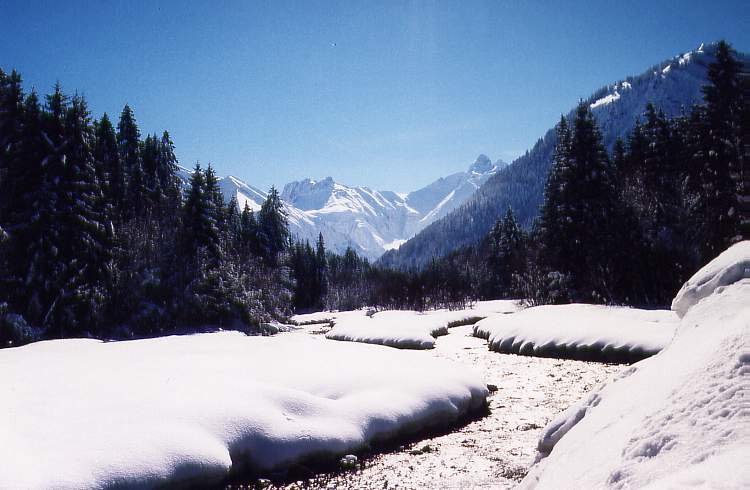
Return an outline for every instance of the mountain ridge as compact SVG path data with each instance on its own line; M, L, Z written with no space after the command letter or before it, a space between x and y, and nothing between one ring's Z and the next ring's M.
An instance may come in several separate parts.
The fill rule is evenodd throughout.
M392 191L378 191L365 186L351 186L337 182L330 176L317 180L306 178L288 183L282 189L280 195L288 218L290 231L297 240L315 241L321 232L328 248L341 254L348 246L369 259L376 259L386 251L397 247L426 226L443 216L467 200L488 179L507 165L503 160L492 161L481 153L467 170L442 177L421 188L409 193L399 193ZM235 198L241 210L247 204L254 211L258 211L267 197L267 193L232 175L217 179L226 203ZM189 184L190 170L180 166L178 174L184 188Z

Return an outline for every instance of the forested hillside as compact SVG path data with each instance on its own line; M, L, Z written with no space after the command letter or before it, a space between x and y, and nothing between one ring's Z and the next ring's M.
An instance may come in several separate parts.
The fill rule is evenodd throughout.
M459 248L477 243L489 232L496 220L504 215L508 207L512 208L518 221L524 229L529 229L537 216L542 203L545 183L552 161L557 138L554 129L550 129L529 151L485 183L468 202L442 219L433 223L398 249L385 254L379 262L386 266L399 268L422 267L434 257L441 257ZM637 77L629 77L612 85L601 88L583 102L590 108L596 120L605 148L612 151L617 138L626 138L638 119L643 120L647 105L652 104L668 118L680 116L689 113L692 106L702 100L702 88L708 81L708 67L716 58L716 44L711 44L653 66ZM750 56L740 53L738 59L747 63ZM575 112L575 108L566 117L571 120Z

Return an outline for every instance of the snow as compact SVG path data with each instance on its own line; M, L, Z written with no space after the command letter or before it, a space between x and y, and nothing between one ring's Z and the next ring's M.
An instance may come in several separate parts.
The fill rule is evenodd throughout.
M376 344L407 349L430 349L435 347L435 338L448 333L448 328L453 324L469 322L487 316L514 312L517 308L516 303L512 301L491 301L479 303L472 308L460 310L437 310L422 312L407 310L392 310L379 312L369 316L365 314L352 314L339 316L333 320L335 326L325 335L328 339Z
M388 250L397 249L407 241L406 239L396 239L392 241L387 243L383 243L383 249L387 251Z
M476 323L473 334L489 340L490 349L501 352L546 357L559 357L589 360L622 361L638 360L658 352L666 346L672 339L678 319L674 313L666 310L642 310L630 308L582 304L548 305L529 308L514 314L491 317Z
M371 441L452 422L483 405L488 392L480 376L471 369L443 359L374 346L326 341L299 332L270 337L247 337L234 331L209 334L109 343L85 339L47 341L1 351L0 416L0 488L95 488L117 486L149 488L169 483L216 485L232 470L272 468L314 455L343 456Z
M750 277L750 241L743 241L734 245L702 268L684 284L673 301L672 308L682 318L687 311L701 300L709 296L718 289L734 283L744 277Z
M620 94L615 89L614 93L606 95L606 96L601 98L590 104L590 109L594 109L598 107L610 104L620 99Z
M725 272L741 270L736 267L745 260L748 241L731 248L698 272L686 285L675 300L682 317L673 342L659 354L635 364L600 388L581 403L563 412L544 429L539 445L541 461L532 468L520 488L748 488L750 484L750 467L747 462L750 451L750 423L745 394L750 364L750 272L746 267L741 275ZM700 290L695 297L684 292Z

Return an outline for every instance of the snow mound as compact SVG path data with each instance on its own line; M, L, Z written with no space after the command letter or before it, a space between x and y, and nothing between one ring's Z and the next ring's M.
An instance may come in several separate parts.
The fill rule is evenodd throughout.
M681 317L685 316L686 312L702 299L709 296L718 289L734 283L743 278L750 278L750 240L737 243L703 267L684 284L672 302L672 309Z
M408 349L430 349L434 347L436 337L447 334L450 327L475 321L488 316L512 312L516 310L516 303L512 301L490 301L478 303L475 307L462 310L438 310L423 312L407 310L391 310L379 312L371 316L353 314L344 316L340 315L334 322L334 326L326 335L327 339L376 344Z
M279 467L307 457L345 455L369 442L451 422L484 405L487 390L480 375L451 361L373 346L330 342L302 334L285 334L274 337L247 337L234 331L209 334L110 343L81 339L50 341L0 351L0 462L0 488L54 488L153 487L165 484L218 485L228 473Z
M716 286L711 293L697 292L685 310L674 340L660 354L635 364L592 394L581 403L563 412L544 429L539 445L538 461L521 484L522 488L748 488L750 484L750 467L746 464L750 451L750 414L745 396L750 365L750 278L727 273L747 257L734 246L705 267L689 281L688 289L713 282ZM735 282L729 283L731 277L738 277Z
M630 308L582 304L550 305L529 308L514 314L491 317L477 323L474 328L474 335L488 340L490 349L498 352L543 357L551 357L614 362L631 362L645 358L658 352L671 341L678 322L677 316L672 312L664 310L642 310Z
M358 309L360 310L340 311L323 311L311 313L294 315L291 320L298 325L319 324L331 323L346 317L366 317L367 309Z

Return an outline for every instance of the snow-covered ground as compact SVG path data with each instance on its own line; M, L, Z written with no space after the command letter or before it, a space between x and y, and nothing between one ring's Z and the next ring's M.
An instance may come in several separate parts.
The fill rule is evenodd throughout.
M750 488L750 412L746 395L750 370L750 240L735 245L698 272L686 283L673 302L673 307L682 317L673 342L657 355L635 364L578 404L565 411L546 427L539 442L539 461L521 485L526 488Z
M110 343L81 339L50 341L0 351L0 488L49 488L152 487L162 483L218 484L230 469L277 467L308 456L345 453L375 439L392 437L427 427L444 426L483 406L488 391L479 373L451 361L424 356L419 353L360 344L333 342L301 332L281 334L274 337L247 337L237 332L218 333Z
M493 315L515 312L517 308L515 301L495 301L479 302L474 307L461 310L437 310L422 312L403 310L393 310L378 312L372 315L351 313L344 315L340 314L333 319L334 326L326 335L327 339L370 343L410 349L432 349L435 345L435 338L441 335L447 335L449 327Z
M512 315L492 316L477 323L474 328L475 335L489 340L490 348L498 352L547 357L624 362L636 361L657 353L671 341L679 319L674 312L663 310L642 310L631 308L581 304L551 305L528 308Z

